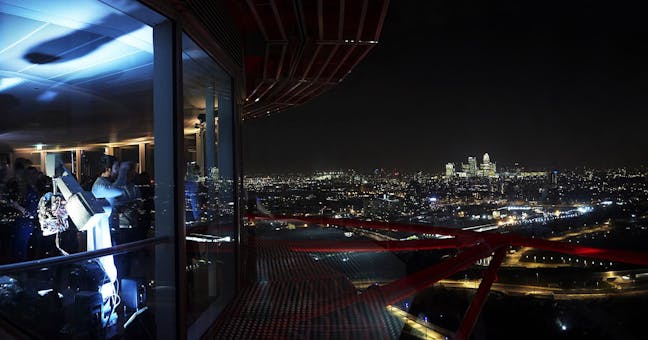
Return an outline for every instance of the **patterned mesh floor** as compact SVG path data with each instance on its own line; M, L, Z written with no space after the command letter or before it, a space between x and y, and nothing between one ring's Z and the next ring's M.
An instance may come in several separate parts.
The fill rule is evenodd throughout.
M318 261L308 254L291 251L281 240L256 240L256 251L257 282L242 290L221 314L207 334L207 339L341 339L358 338L393 339L399 337L403 328L403 323L388 312L383 301L371 300L339 308L327 308L339 300L360 294L351 282L348 274L335 269L324 261Z

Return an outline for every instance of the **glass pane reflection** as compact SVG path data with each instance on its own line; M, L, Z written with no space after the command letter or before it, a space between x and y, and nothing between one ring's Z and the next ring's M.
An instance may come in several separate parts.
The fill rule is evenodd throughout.
M192 336L192 330L199 334L205 330L234 295L235 273L235 260L233 244L235 234L233 190L234 180L232 132L233 133L233 114L231 94L231 78L201 49L186 35L183 38L184 109L185 125L184 131L186 170L185 178L186 224L188 309L187 318Z

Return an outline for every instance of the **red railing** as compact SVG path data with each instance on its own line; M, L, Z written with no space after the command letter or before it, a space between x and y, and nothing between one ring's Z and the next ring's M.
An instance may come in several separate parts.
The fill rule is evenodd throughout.
M288 247L294 252L342 252L407 251L445 249L456 249L460 250L456 256L447 258L424 269L392 282L360 294L342 298L326 305L311 315L318 316L357 303L379 299L387 305L399 302L429 287L435 283L469 267L479 260L493 255L488 268L484 273L479 288L467 310L454 339L468 339L485 302L492 285L497 279L497 272L507 252L507 246L528 247L548 251L619 262L648 266L648 253L611 249L588 247L577 244L552 241L510 234L490 233L481 233L452 228L414 224L329 218L321 217L269 216L248 215L249 220L297 221L303 223L367 229L410 232L424 234L436 234L452 236L454 238L395 241L360 241L352 240L345 242L315 241L287 241Z

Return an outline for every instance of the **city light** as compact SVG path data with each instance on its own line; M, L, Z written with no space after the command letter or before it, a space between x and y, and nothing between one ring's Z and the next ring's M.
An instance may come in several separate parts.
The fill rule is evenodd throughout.
M374 229L367 227L339 231L349 243L364 238L372 239L385 247L395 247L394 242L461 242L461 238L424 229L419 233L409 233L398 230L399 223L429 228L448 226L459 232L482 233L486 239L495 234L528 237L539 242L544 240L580 248L557 257L555 251L566 251L563 247L540 250L525 247L509 249L502 265L507 271L491 289L507 296L530 296L535 299L580 300L614 294L621 296L631 293L639 281L630 275L616 276L616 282L601 280L591 280L586 277L569 280L551 272L567 273L570 268L595 273L613 266L609 258L588 258L592 254L597 254L590 245L617 232L613 211L596 202L616 201L621 194L627 202L640 202L648 198L648 185L630 181L636 173L631 173L624 182L614 170L607 170L603 178L615 178L619 184L603 188L585 174L561 170L565 185L561 187L554 184L550 176L553 172L540 176L516 176L503 167L499 178L478 176L467 178L457 176L449 178L433 173L409 173L401 171L374 171L366 174L354 171L332 171L274 176L261 175L246 177L246 188L269 206L275 207L271 214L285 215L316 216L326 222L327 228L351 219L368 223L394 223L392 228ZM444 286L462 289L477 289L480 281L463 276L459 279L444 279L440 283ZM340 266L351 267L357 266L359 257L343 255L337 259ZM355 249L357 254L385 252L384 248L371 248L359 243ZM490 265L493 257L488 256L470 263L482 269ZM371 275L367 280L381 287L391 281ZM562 321L554 328L559 332L567 332L571 327ZM281 195L281 188L290 188L290 195ZM316 227L317 220L308 220L309 226ZM348 251L340 242L335 247ZM407 302L402 302L406 309L411 308ZM640 215L632 211L627 216ZM422 315L419 322L424 323Z

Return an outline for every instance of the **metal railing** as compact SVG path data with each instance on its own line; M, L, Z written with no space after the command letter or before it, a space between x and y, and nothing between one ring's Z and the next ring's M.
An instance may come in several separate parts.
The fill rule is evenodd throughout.
M96 250L76 253L68 255L64 255L29 261L0 265L0 275L4 275L21 271L43 268L49 266L83 261L109 255L115 255L131 251L145 248L168 241L170 237L157 237L131 242L110 247Z

